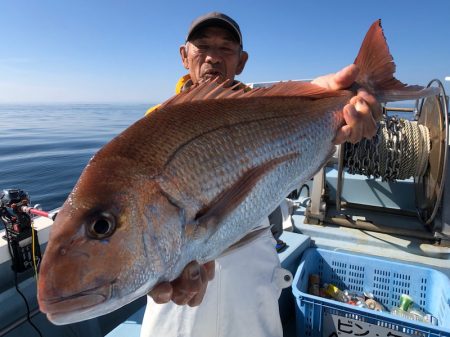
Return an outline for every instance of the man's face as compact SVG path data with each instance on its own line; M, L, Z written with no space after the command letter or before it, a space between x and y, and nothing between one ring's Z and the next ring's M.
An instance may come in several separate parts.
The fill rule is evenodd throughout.
M228 30L218 27L206 27L197 33L187 44L180 47L180 52L184 67L188 69L193 83L199 83L203 81L217 77L220 83L227 79L233 80L235 76L241 73L244 67L248 57L247 53L241 50L239 43L234 40L232 35Z

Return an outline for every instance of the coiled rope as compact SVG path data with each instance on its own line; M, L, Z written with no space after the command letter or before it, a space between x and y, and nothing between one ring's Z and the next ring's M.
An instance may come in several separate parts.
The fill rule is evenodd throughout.
M397 116L386 117L379 123L377 134L370 140L365 139L356 144L346 143L344 149L344 165L350 174L359 174L377 178L381 177L383 181L391 181L407 179L411 177L420 177L424 175L428 166L428 162L430 153L430 135L427 127L416 122L398 118Z

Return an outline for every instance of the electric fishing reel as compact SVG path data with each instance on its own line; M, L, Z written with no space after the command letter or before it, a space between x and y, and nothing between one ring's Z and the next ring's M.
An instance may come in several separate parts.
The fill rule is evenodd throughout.
M40 263L41 254L38 239L32 226L32 219L28 211L30 202L28 193L20 189L5 189L0 194L0 219L5 228L5 234L4 238L7 240L13 264L12 269L17 272L22 272Z
M418 218L426 225L430 225L433 221L439 208L443 192L449 143L448 142L448 100L442 83L438 80L432 80L427 87L436 86L440 91L439 95L417 100L415 109L408 109L384 108L384 118L379 124L376 136L370 140L364 140L356 144L345 143L339 147L336 201L337 211L341 210L342 203L341 199L344 177L344 167L349 174L356 174L365 175L369 178L379 178L383 181L393 182L399 180L414 178L415 201ZM415 118L411 121L387 115L387 111L416 111Z
M28 206L30 202L29 194L20 189L8 189L2 191L0 195L0 216L7 229L11 234L11 235L18 236L22 233L26 235L31 229L31 219L30 215L22 211L22 206Z

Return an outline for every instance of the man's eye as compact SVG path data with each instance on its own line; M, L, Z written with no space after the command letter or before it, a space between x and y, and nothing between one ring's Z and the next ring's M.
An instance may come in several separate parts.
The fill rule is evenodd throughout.
M224 50L225 53L230 54L236 54L237 52L236 50L229 48L228 48Z
M228 54L228 55L237 53L237 50L235 48L229 47L222 47L221 50L223 53Z

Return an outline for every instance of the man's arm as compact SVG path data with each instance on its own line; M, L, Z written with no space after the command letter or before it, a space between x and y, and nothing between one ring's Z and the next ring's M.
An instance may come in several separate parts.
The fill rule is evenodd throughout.
M207 286L208 282L214 278L214 271L215 265L214 261L201 265L194 261L186 266L181 276L172 282L164 282L159 284L152 289L149 294L155 302L160 304L172 301L179 305L197 306L202 302ZM360 89L357 96L353 97L349 103L343 108L344 118L346 123L338 132L337 136L334 140L335 144L340 144L346 141L354 143L359 141L363 138L370 138L374 136L376 132L376 121L380 119L382 115L381 105L376 101L375 97L371 95L364 90ZM357 77L359 70L353 63L336 73L319 77L313 80L312 83L334 90L345 89L351 86Z

